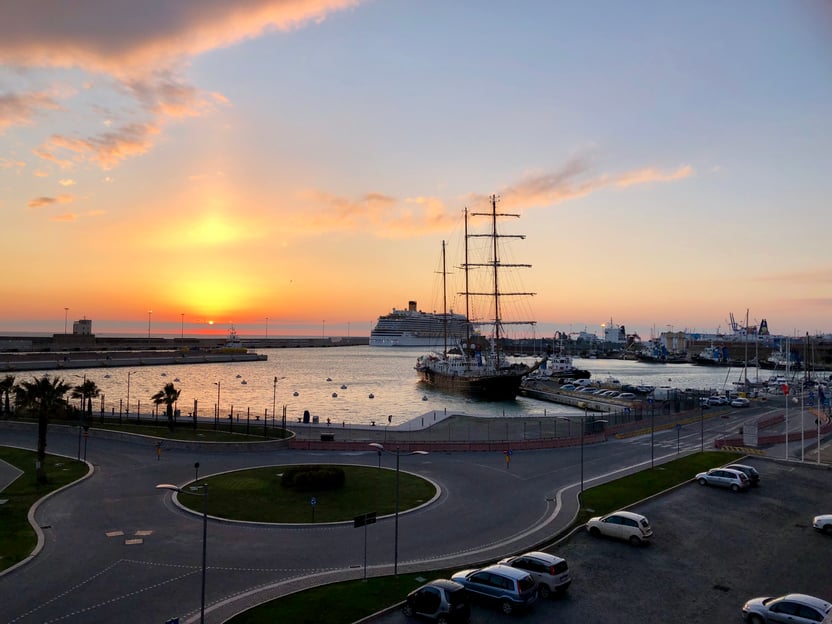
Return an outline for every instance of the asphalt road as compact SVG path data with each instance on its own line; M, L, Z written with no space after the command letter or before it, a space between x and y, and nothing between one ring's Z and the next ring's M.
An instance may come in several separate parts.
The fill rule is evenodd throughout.
M198 619L201 575L202 519L175 508L168 493L154 489L158 483L184 484L194 479L194 462L200 462L200 476L252 466L320 462L377 465L376 452L315 452L281 451L258 453L166 450L158 460L153 442L99 439L91 429L86 456L96 469L90 478L44 501L34 514L44 533L44 548L32 561L0 578L1 619L7 622L164 622L177 616L187 623ZM471 565L537 546L569 524L574 516L581 473L586 487L704 447L711 448L713 439L755 415L742 409L727 419L713 418L681 428L593 445L542 451L515 452L509 465L501 453L439 453L401 458L401 468L433 480L442 491L432 505L399 517L398 569L402 572ZM351 524L288 526L239 524L211 520L208 527L207 622L220 622L247 607L304 587L363 575L364 533ZM392 573L394 522L389 516L368 529L368 576ZM49 451L75 457L78 439L75 430L50 429ZM34 448L35 430L11 430L0 425L0 444ZM382 465L392 469L395 459L386 455Z
M713 624L739 622L742 604L751 597L801 592L832 600L832 538L811 529L812 516L832 510L829 494L832 483L832 469L806 464L802 465L762 459L748 459L762 474L762 485L744 494L690 483L632 509L649 517L654 530L654 542L646 547L634 547L625 542L593 537L582 529L548 550L568 560L574 581L565 597L539 601L529 612L507 617L491 606L474 605L472 624L503 624L514 621L529 624L559 622L576 624L698 622ZM372 624L405 624L411 621L396 610L371 620Z

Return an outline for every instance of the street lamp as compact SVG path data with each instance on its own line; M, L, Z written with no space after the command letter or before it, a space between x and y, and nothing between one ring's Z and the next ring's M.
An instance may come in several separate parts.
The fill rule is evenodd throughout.
M397 576L398 550L398 527L399 505L399 485L400 463L400 449L397 447L395 451L396 461L396 477L395 500L394 547L394 576ZM381 443L369 443L369 446L376 448L378 451L393 454L393 451L387 451ZM415 450L404 455L428 455L427 451Z
M265 323L266 321L265 330L265 338L268 339L269 319L269 317L265 317Z
M195 487L202 487L202 493L190 492L186 492L177 486L170 484L158 484L155 488L170 490L179 493L184 493L191 494L203 497L203 529L202 552L201 600L200 615L200 623L204 624L205 620L206 571L207 547L207 512L208 490L208 485L204 483L200 486Z
M587 412L588 410L585 408L584 418L582 419L580 431L580 492L582 495L584 488L584 430L586 426ZM607 423L610 421L603 419L599 419L592 422ZM556 417L558 418L571 423L571 419L567 417Z
M220 411L220 396L221 382L218 381L213 383L218 387L217 394L217 401L215 423L215 429L218 423Z
M184 339L184 313L181 313L181 327L180 338L183 339Z
M135 373L135 371L128 371L127 376L127 395L126 410L125 412L126 416L129 416L130 402L130 389L131 375Z
M65 307L65 323L64 334L67 334L67 330L68 312L69 307Z
M151 324L152 310L148 310L148 338L152 337L151 336Z

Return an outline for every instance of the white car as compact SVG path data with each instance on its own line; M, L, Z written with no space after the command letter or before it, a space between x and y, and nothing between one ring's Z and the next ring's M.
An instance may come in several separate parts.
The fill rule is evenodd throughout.
M770 622L787 622L793 624L816 624L822 621L832 610L832 604L819 598L804 594L795 593L777 597L760 597L749 600L742 606L742 614L743 620L752 624L766 624Z
M571 578L566 560L562 558L545 552L534 551L517 556L502 559L498 563L502 565L506 565L526 571L532 576L537 584L539 597L546 600L551 594L565 592L571 583Z
M747 490L750 485L750 481L746 474L738 470L726 468L716 468L704 472L698 473L694 479L701 485L714 485L729 488L735 492Z
M629 511L617 511L604 516L594 517L586 523L587 529L591 535L597 536L603 535L628 541L634 545L640 545L647 542L653 535L652 529L646 517Z
M750 407L750 400L743 397L739 397L732 400L730 404L732 407L739 408Z
M813 527L817 530L827 534L832 534L832 514L824 514L813 517Z

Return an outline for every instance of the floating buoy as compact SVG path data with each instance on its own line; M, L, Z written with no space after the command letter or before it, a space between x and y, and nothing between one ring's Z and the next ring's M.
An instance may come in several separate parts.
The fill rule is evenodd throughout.
M341 389L347 389L347 386L344 384L342 384L341 387Z
M429 398L425 395L423 395L422 400L423 401L427 401L428 399Z
M327 377L326 380L327 382L331 382L333 380L329 377Z
M167 376L167 373L163 373L165 372L161 373L162 378L163 377Z
M247 383L247 381L246 380L242 380L241 384L244 385L248 384Z
M241 378L242 376L241 374L237 374L236 377L237 378Z
M374 394L372 393L370 393L369 396L370 399L373 399L374 398Z
M337 398L337 396L338 396L336 392L333 392L332 395L333 398Z
M293 391L293 396L297 397L298 395L299 397L299 393L296 390L294 393Z
M180 377L179 379L178 377L174 379L174 382L180 382Z
M103 377L108 378L110 378L110 376L111 375L107 374Z

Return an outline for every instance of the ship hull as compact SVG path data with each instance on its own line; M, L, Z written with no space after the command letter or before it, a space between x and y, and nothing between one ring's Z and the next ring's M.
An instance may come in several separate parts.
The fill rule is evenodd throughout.
M483 400L495 401L515 399L519 392L520 385L526 372L507 372L503 374L488 374L473 376L467 376L449 375L430 370L421 370L420 374L423 382L442 391L451 392Z

